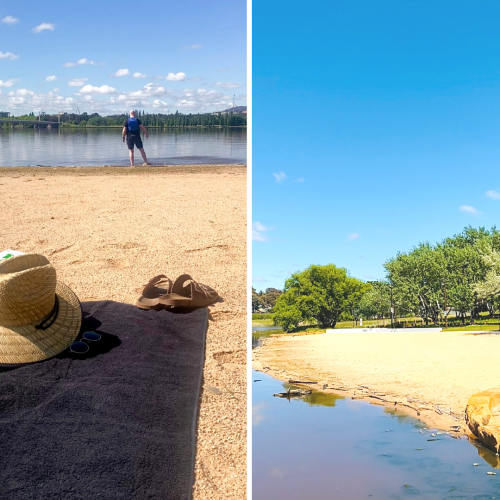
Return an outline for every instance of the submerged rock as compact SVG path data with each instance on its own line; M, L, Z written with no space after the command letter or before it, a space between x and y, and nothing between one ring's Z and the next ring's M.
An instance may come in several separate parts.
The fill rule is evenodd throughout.
M500 386L492 389L477 393L470 397L465 412L465 420L470 430L480 443L490 450L498 453L500 449Z

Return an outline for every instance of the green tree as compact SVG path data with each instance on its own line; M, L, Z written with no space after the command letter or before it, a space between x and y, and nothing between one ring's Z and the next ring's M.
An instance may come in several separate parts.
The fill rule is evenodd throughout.
M257 292L253 286L252 288L252 311L255 312L262 306L260 293L257 293Z
M263 294L262 292L261 298L262 306L265 308L269 309L273 309L278 298L282 293L282 291L274 288L267 288Z
M381 281L377 282L373 282L369 283L370 287L362 297L358 305L358 311L359 317L380 319L385 318L390 316L391 299L390 284L385 281Z
M325 266L313 265L301 272L294 273L286 282L283 294L276 300L274 321L276 325L281 325L285 331L295 328L302 322L315 322L324 328L334 328L343 313L349 314L352 309L356 308L364 293L369 289L369 285L349 276L345 269L330 264Z

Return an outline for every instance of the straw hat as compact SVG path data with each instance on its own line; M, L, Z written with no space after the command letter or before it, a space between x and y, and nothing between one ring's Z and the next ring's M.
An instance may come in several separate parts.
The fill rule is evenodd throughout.
M61 282L57 282L55 269L44 256L36 254L26 254L12 257L0 262L0 364L20 364L40 361L55 356L67 348L77 337L80 329L82 316L80 303L74 292Z

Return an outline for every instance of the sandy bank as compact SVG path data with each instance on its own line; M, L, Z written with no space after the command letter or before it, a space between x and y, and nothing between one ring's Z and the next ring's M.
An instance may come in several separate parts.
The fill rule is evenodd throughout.
M54 263L60 279L72 287L82 301L109 299L133 304L144 285L153 276L162 273L174 278L185 272L191 273L194 278L215 288L225 300L211 308L204 378L204 387L216 387L223 393L218 395L205 390L201 399L195 491L194 499L246 498L246 168L239 166L210 166L171 167L0 168L0 206L2 217L0 228L0 249L12 248L27 252L41 252Z
M396 405L401 410L424 421L429 425L448 430L451 424L464 426L463 412L470 396L475 393L498 385L498 353L500 349L500 334L471 334L463 332L435 333L374 333L328 334L290 337L282 336L267 339L253 354L254 367L283 380L289 379L318 381L316 388L322 389L324 384L338 389L339 394L353 395L378 404Z

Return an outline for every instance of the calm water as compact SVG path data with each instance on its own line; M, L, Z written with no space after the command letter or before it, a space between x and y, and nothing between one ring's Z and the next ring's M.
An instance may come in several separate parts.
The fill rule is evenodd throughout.
M105 165L129 165L127 145L121 141L121 128L103 129L63 129L0 129L0 166L82 166ZM149 140L143 140L145 150L150 162L158 165L207 164L246 164L246 128L230 128L228 129L180 129L164 131L163 129L149 129ZM141 155L137 150L135 164L142 163Z
M259 372L253 371L253 386L253 500L283 499L346 500L370 499L377 500L422 498L426 500L489 499L500 499L500 470L491 467L499 461L493 454L476 448L466 439L455 439L445 434L430 436L437 431L428 429L419 421L380 406L322 393L314 393L303 400L274 398L272 393L283 392L288 385ZM487 476L488 471L497 471L499 476Z
M262 339L269 337L272 332L276 332L282 330L282 327L278 326L264 326L262 327L252 326L252 349L261 345Z

